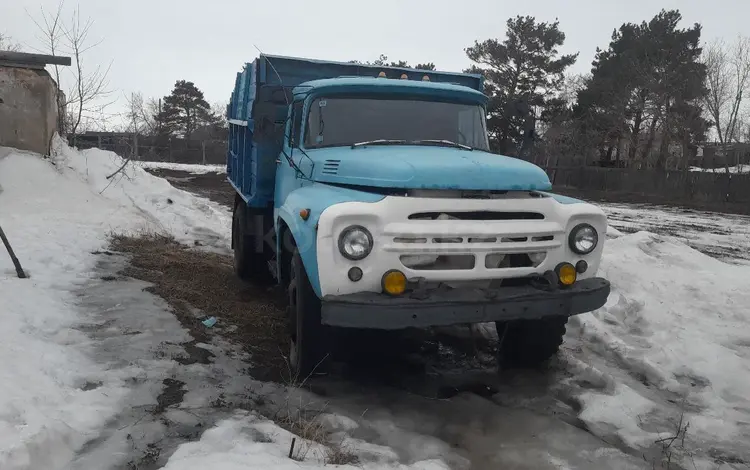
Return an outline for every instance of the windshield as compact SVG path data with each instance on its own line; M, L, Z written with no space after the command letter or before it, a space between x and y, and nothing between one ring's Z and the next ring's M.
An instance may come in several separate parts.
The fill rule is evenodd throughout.
M305 135L305 147L310 148L353 145L359 143L375 141L403 141L399 143L429 143L426 141L447 141L478 149L488 150L484 121L484 112L481 105L393 98L367 97L327 97L315 99L312 103L308 117Z

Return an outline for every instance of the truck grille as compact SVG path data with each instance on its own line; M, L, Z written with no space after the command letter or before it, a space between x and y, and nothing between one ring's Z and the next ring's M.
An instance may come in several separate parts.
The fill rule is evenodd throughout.
M417 219L386 225L383 234L388 241L382 248L386 251L396 253L404 267L416 271L441 271L472 270L485 272L488 278L502 275L502 271L520 268L535 268L543 262L548 252L561 246L564 240L562 228L556 222L540 220L537 216L530 220L525 216L532 213L516 213L525 215L518 219L504 220L451 220L444 217L425 219Z
M537 212L520 212L498 211L463 211L461 212L422 212L411 214L409 217L410 220L504 220L544 220L544 215Z

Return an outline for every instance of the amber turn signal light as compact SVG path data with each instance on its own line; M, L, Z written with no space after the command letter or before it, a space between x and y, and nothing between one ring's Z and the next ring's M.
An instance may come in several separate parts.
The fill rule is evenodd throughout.
M392 270L385 273L382 279L382 285L383 291L390 295L400 295L405 291L407 282L406 277L403 273L397 270Z
M572 285L576 282L577 276L577 272L576 267L570 263L564 262L558 265L555 270L559 281L561 285L567 287Z

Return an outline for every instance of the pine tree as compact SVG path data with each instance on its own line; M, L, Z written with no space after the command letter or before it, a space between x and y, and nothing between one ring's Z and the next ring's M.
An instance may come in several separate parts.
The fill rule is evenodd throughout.
M203 92L198 89L193 82L180 80L175 83L174 88L169 96L164 97L164 105L161 111L155 118L158 128L162 134L177 135L189 139L194 131L201 126L217 124L218 118L211 111L210 106L204 97Z
M598 50L592 69L592 75L586 86L579 94L575 115L584 122L584 127L594 139L602 160L611 160L614 154L620 159L626 159L631 163L641 167L654 154L653 165L664 169L668 158L670 143L684 146L703 138L709 124L701 117L700 101L706 92L704 85L707 69L700 62L700 41L701 27L697 24L685 29L677 29L682 18L678 10L662 11L649 21L638 24L626 23L613 33L611 42L606 50Z
M563 83L565 70L576 61L577 54L560 55L557 48L564 43L565 35L559 28L559 23L537 23L534 17L518 16L507 21L506 39L501 42L494 38L476 43L465 50L469 58L477 64L466 72L481 73L485 78L485 93L490 97L488 127L492 148L502 154L523 155L534 138L537 120L548 121L563 107L562 101L558 96Z

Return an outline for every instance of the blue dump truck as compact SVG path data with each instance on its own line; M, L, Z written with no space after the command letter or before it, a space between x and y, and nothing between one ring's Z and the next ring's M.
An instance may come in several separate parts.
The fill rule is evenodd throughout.
M551 185L545 171L530 163L490 152L486 127L486 104L482 76L261 55L238 73L227 113L229 125L228 180L236 191L232 225L232 245L237 276L258 283L278 283L288 293L289 361L296 374L304 376L323 369L335 348L337 336L353 329L387 329L495 322L499 338L499 358L505 366L533 366L553 356L561 345L568 317L597 309L605 303L611 288L608 281L595 275L600 263L607 224L603 211L589 203L549 193Z

